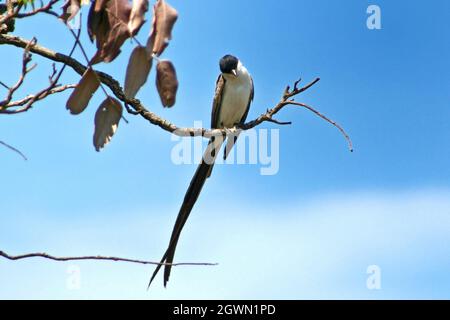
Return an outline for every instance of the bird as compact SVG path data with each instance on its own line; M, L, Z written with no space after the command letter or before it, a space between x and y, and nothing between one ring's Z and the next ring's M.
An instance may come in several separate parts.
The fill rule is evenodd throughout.
M215 129L232 128L238 125L244 124L254 97L254 87L253 80L249 72L238 58L232 55L228 54L220 58L219 65L221 72L217 79L211 114L211 129ZM191 181L178 214L171 236L168 247L160 262L156 268L150 280L148 287L150 286L161 268L164 264L164 287L166 287L169 279L176 248L181 232L205 183L206 179L210 177L215 161L221 147L227 138L221 135L211 137L209 141L208 146L196 171ZM224 159L226 159L235 143L239 135L238 133L229 137L224 150Z

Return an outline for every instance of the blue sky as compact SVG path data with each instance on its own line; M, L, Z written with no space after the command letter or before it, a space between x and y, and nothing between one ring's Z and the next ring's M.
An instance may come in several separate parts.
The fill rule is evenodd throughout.
M219 58L227 52L239 56L252 74L255 82L255 100L249 115L252 119L277 102L285 86L300 77L306 82L320 76L321 81L298 99L310 104L344 126L354 140L355 152L350 154L338 130L306 111L292 108L281 111L279 119L293 121L293 125L280 128L280 171L274 176L262 176L255 165L218 166L207 183L181 237L176 259L182 261L219 262L217 267L177 267L166 290L158 278L152 291L144 291L153 267L93 262L75 263L81 269L81 289L67 290L67 264L38 260L14 262L0 260L0 298L132 298L147 299L180 298L450 298L450 231L449 104L450 94L448 25L450 2L442 0L412 4L408 1L257 1L228 1L226 6L216 1L171 1L180 13L172 42L164 55L176 64L180 83L178 103L172 110L162 108L154 88L154 72L138 96L153 111L181 126L192 126L198 119L208 124ZM62 255L104 254L158 260L166 247L183 195L195 170L195 165L173 165L170 156L174 144L169 134L132 115L126 115L129 125L122 122L111 144L99 154L92 147L93 115L104 97L99 90L86 111L76 118L64 110L67 93L49 98L21 116L0 116L0 139L21 149L30 159L26 162L8 150L0 147L0 183L5 191L0 207L0 249L13 253L41 251ZM70 34L57 20L38 17L17 23L16 33L26 38L36 36L40 44L67 53L73 43ZM21 49L1 46L2 82L15 83L20 67ZM52 67L35 55L38 66L29 76L21 94L40 90ZM127 61L134 44L127 42L115 62L97 67L123 80ZM371 3L381 6L382 30L368 30L366 9ZM381 266L381 290L367 290L367 266ZM78 82L79 77L69 69L63 76L64 83ZM83 31L84 44L90 55L96 51ZM139 37L144 41L150 26L146 23ZM265 123L264 128L278 128Z

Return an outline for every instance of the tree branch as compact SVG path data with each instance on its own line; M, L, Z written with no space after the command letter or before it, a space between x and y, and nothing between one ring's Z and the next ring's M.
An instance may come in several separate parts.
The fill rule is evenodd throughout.
M18 101L11 102L13 94L23 83L25 76L35 65L31 68L27 70L27 64L31 61L30 48L33 44L36 44L36 40L34 37L24 50L23 59L22 75L16 85L9 89L7 98L4 101L0 102L0 114L16 114L28 111L36 101L46 98L48 95L64 91L69 88L74 88L76 85L70 85L60 86L55 89L60 78L65 69L66 65L65 63L58 73L56 69L55 64L53 64L52 74L49 77L50 84L45 88L33 95L30 95L25 98ZM75 40L68 57L70 58L75 51L81 32L81 27L77 34L73 33ZM10 110L11 107L23 106L20 108Z
M70 261L93 260L99 260L119 262L125 262L138 264L149 265L160 265L183 266L217 266L219 263L163 263L133 259L124 258L108 256L87 256L65 257L58 257L50 255L46 253L32 253L14 256L10 255L5 252L0 250L0 256L13 261L32 258L38 257L47 259L55 261Z
M36 102L45 98L50 95L62 92L76 87L76 84L66 84L68 85L63 85L55 87L43 93L40 92L40 93L29 95L22 99L14 101L12 101L8 104L8 108L13 107L23 106L30 102L32 99L35 103ZM9 113L19 113L13 111ZM8 111L3 113L8 114Z
M23 83L27 74L33 70L36 66L36 64L30 67L27 66L31 61L30 47L36 43L36 38L31 39L24 48L24 51L22 57L22 65L21 74L17 82L11 87L2 84L8 88L8 92L6 98L2 101L0 101L0 113L4 109L6 109L14 94L19 88Z
M51 11L53 5L57 3L60 0L51 0L45 5L43 5L40 7L31 11L22 13L18 13L13 17L18 18L24 18L32 16L42 12L47 12Z
M287 87L279 103L274 107L254 120L246 123L238 128L226 129L217 129L211 130L203 128L181 128L150 111L137 99L130 99L126 98L120 83L111 76L103 72L97 71L96 72L101 83L105 84L120 101L131 106L134 111L152 124L161 128L178 136L187 137L201 136L207 138L221 135L234 134L240 130L248 130L257 126L264 122L272 122L274 116L286 106L294 104L292 98L314 86L320 79L317 78L302 88L297 88L300 80L296 82L292 90ZM37 44L30 47L30 51L50 60L63 63L70 67L81 76L87 67L75 59L66 55L51 50ZM27 41L17 36L0 34L0 44L5 44L23 48L27 45ZM352 144L348 135L340 128L348 142L350 150L352 150ZM328 121L334 125L338 125L333 121Z
M6 13L0 16L0 26L7 23L11 20L18 18L26 18L35 15L39 13L48 13L53 14L52 8L54 4L61 0L49 0L49 2L44 5L41 0L41 7L35 9L33 4L32 10L30 11L20 13L21 9L24 8L23 3L15 3L12 1L6 1L9 2L5 5L1 5L7 7Z

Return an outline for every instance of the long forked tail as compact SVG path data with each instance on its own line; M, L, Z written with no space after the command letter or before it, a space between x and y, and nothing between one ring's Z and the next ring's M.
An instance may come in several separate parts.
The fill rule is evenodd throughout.
M174 256L176 248L181 232L200 193L206 180L210 175L214 165L214 161L223 142L223 139L215 137L217 141L211 140L207 150L191 181L188 189L185 195L183 203L181 207L174 226L168 247L159 264L156 268L150 280L148 287L150 286L160 269L164 264L164 286L166 286L169 279Z

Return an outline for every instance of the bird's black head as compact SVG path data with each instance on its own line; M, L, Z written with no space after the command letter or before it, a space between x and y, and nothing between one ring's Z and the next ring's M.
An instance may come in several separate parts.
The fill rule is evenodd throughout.
M231 74L237 70L239 59L232 55L226 55L220 59L220 68L221 72L227 74Z

